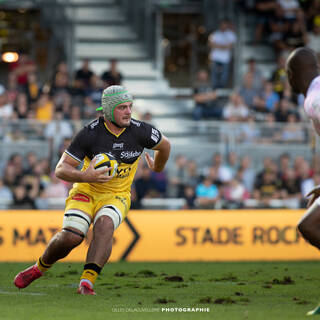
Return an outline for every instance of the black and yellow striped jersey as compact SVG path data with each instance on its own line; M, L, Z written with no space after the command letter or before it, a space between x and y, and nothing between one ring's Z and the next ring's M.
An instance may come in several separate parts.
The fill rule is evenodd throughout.
M117 135L110 131L102 116L87 125L76 134L68 148L64 151L67 155L80 162L84 161L82 170L86 170L91 160L99 153L110 153L116 158L119 164L115 177L106 183L78 183L73 186L76 187L87 193L97 192L100 193L111 192L115 193L124 192L130 192L131 187L138 164L140 158L144 148L151 149L155 147L161 142L162 136L161 132L151 125L144 122L132 119L130 126L125 128Z

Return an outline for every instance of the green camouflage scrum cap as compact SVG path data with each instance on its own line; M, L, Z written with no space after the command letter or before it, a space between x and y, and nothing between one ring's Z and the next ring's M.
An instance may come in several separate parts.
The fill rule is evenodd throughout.
M101 107L100 107L95 110L102 110L104 116L107 120L115 122L114 121L114 109L120 104L127 102L132 102L133 98L131 94L129 93L125 87L117 85L113 85L108 87L103 91L101 101Z

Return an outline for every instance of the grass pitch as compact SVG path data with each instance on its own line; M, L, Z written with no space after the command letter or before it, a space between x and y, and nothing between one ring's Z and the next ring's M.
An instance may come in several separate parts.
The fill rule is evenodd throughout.
M0 320L63 320L138 319L215 319L231 320L236 319L272 320L320 318L320 315L308 318L305 313L314 308L320 300L320 262L278 262L208 263L204 262L192 263L121 263L109 263L98 278L95 288L98 296L81 296L75 293L82 270L82 264L58 263L43 277L36 281L29 287L20 291L14 287L12 282L15 274L31 264L0 263ZM176 308L209 308L210 312L180 312ZM167 307L168 313L162 310Z

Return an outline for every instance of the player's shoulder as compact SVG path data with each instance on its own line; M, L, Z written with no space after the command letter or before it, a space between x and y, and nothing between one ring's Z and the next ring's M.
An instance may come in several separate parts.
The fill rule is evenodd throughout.
M99 126L103 125L103 117L99 117L99 118L93 120L84 126L84 128L88 131L94 131L98 129L99 127Z
M131 118L131 128L133 129L137 128L141 128L142 125L143 127L144 122L142 121Z
M130 127L133 132L135 132L144 133L144 132L152 130L153 129L151 128L156 129L153 125L149 123L144 121L138 120L132 118Z

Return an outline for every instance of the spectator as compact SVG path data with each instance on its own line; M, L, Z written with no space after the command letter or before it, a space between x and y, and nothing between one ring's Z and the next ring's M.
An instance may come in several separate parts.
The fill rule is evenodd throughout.
M273 84L274 91L279 94L280 98L282 98L284 89L285 88L285 84L287 80L286 76L285 65L286 58L282 55L280 55L277 60L277 66L273 73L272 74L271 80Z
M8 209L8 207L12 204L13 200L13 195L9 187L6 186L2 178L0 178L0 209Z
M247 106L251 109L254 107L254 99L257 95L258 97L260 93L254 86L254 82L253 74L249 73L247 73L244 77L243 82L239 90L239 95L242 97L245 104Z
M275 112L275 116L276 122L286 122L290 113L292 112L292 103L286 99L281 99Z
M249 115L249 110L248 108L243 101L243 99L238 93L234 92L229 97L229 101L227 104L223 109L223 117L225 120L233 122L242 121L246 120Z
M269 29L270 31L268 36L268 40L271 45L273 48L277 56L281 55L282 53L286 48L284 40L284 35L287 31L289 27L289 23L284 19L283 15L283 11L281 7L277 6L275 10L274 15L270 18L269 25Z
M278 133L279 129L275 121L275 117L274 114L270 113L267 113L265 117L265 121L261 130L260 138L260 142L265 143L274 143L277 139L279 135Z
M184 189L187 182L187 169L186 171L187 160L185 156L178 154L180 155L176 155L174 167L173 165L171 170L169 167L169 176L170 190L169 194L173 197L178 198L182 198L184 193Z
M43 191L43 197L47 199L50 198L66 198L68 195L68 189L65 184L61 180L56 177L54 173L52 173L50 182L47 184Z
M300 182L292 168L288 167L285 171L282 171L283 175L283 177L281 183L281 197L286 200L290 199L291 201L295 201L295 207L298 207L299 204L301 199L300 186Z
M17 81L18 85L22 87L26 85L28 80L28 74L31 73L36 72L37 67L36 66L36 65L32 60L27 53L20 53L18 61L10 64L10 71L13 72L17 79Z
M154 181L155 187L159 197L165 197L167 192L167 186L168 182L167 175L165 171L161 171L163 172L151 172L151 179Z
M198 183L199 183L200 175L198 171L198 167L196 162L192 160L189 160L186 165L186 179L188 186L195 188Z
M255 40L259 42L261 41L264 32L269 31L269 29L267 29L269 22L272 18L274 14L274 12L277 6L277 1L275 0L255 0L255 9L258 16L258 19L255 31Z
M82 65L81 68L76 71L75 76L75 80L78 80L80 83L80 87L85 90L90 87L90 84L91 78L94 74L90 69L90 63L89 59L85 59L82 61Z
M151 171L148 167L144 165L141 170L141 177L136 180L135 183L135 188L137 196L137 201L139 206L141 205L141 201L142 199L158 197L160 196L159 191L158 193L156 183L154 180L151 175Z
M19 92L18 83L17 85L16 75L12 72L11 71L8 75L8 83L7 87L8 103L10 104L14 104Z
M267 171L262 174L262 176L261 180L257 180L255 184L255 188L253 193L254 197L254 199L256 199L260 201L262 206L266 206L269 207L271 203L270 202L271 200L280 198L280 191L281 185L274 172L270 171Z
M84 99L84 103L83 110L84 119L93 119L96 115L96 110L97 106L94 102L90 96L86 96Z
M110 66L109 70L107 70L102 74L101 78L104 82L104 86L105 88L112 85L119 85L122 83L123 79L123 77L119 70L117 65L118 63L116 59L112 59L111 61L110 59Z
M221 109L217 104L216 99L217 101L217 95L216 91L212 90L211 86L209 82L209 76L207 70L199 70L197 73L197 80L194 87L194 92L193 99L195 103L195 108L193 112L193 118L196 120L207 119L205 118L211 117L221 119Z
M258 127L257 126L254 116L249 114L247 121L241 124L239 124L237 131L236 138L238 142L250 143L254 143L257 142L260 136L260 131Z
M287 52L290 52L296 48L301 47L306 45L308 41L305 25L301 22L297 20L295 20L289 25L289 29L288 30L284 35L284 41Z
M183 209L194 209L196 205L195 203L196 199L195 190L193 186L187 185L184 189L184 198L186 202L184 206L183 205Z
M15 102L15 109L18 119L23 119L27 118L28 110L29 112L29 106L27 97L25 93L18 93L17 98Z
M28 101L29 104L31 104L35 103L40 96L41 92L41 86L38 80L36 73L32 72L30 72L27 77L27 82L24 87L24 91L26 94Z
M41 189L40 181L38 177L32 176L24 176L22 179L20 184L14 187L13 191L14 201L12 207L13 208L21 208L19 207L35 209L36 207L35 202L40 193Z
M34 174L34 170L36 166L38 163L38 158L35 152L31 151L27 153L26 158L26 162L24 162L23 174L28 175L32 175Z
M205 169L204 175L210 175L210 171L212 171L216 172L216 177L217 181L214 182L219 183L224 183L230 181L233 177L234 173L233 171L227 164L223 163L223 159L221 153L215 153L212 160L212 164L211 167ZM213 181L215 180L212 176L211 179Z
M13 107L11 103L9 102L7 93L5 89L1 84L0 86L0 120L3 119L8 119L12 117L13 113Z
M53 118L54 114L54 106L53 102L50 97L47 93L42 93L38 100L36 104L36 119L42 122L48 122Z
M298 13L300 9L299 2L296 0L278 0L278 2L283 12L283 15L285 19L290 21L290 22L294 20L298 17Z
M302 127L297 124L298 120L298 116L294 113L290 113L287 118L287 123L284 127L281 134L281 139L283 142L290 143L301 143L306 140L305 139L305 133Z
M90 97L95 106L95 108L99 107L101 102L101 97L103 89L103 84L101 79L96 75L92 75L90 79L90 85L86 88L85 95L86 97Z
M50 91L50 95L56 99L60 95L65 93L70 94L72 90L71 90L69 82L69 75L66 73L62 72L58 72L55 77L54 82L52 86Z
M250 194L249 193L246 189L244 185L237 178L233 178L227 185L224 189L223 198L227 201L225 205L225 207L230 209L241 208L243 207L243 202L247 199L248 199Z
M308 35L308 42L307 46L316 52L320 62L320 19L318 19L314 22L312 30Z
M248 61L247 70L244 76L243 75L243 79L245 78L246 74L251 74L253 78L253 83L254 89L258 92L261 90L265 80L260 69L257 66L256 61L254 58L250 58Z
M252 166L251 159L249 156L245 156L241 159L239 169L237 175L240 180L244 185L248 192L252 192L254 188L254 185L256 173L255 169Z
M57 111L55 114L55 120L50 122L46 127L44 132L44 136L50 141L50 149L52 153L50 154L55 154L63 140L66 138L68 138L72 137L73 133L72 127L70 123L70 122L63 120L63 115L61 111Z
M229 77L229 72L231 63L233 47L236 41L236 35L230 26L230 22L228 20L224 20L220 22L219 29L210 34L208 39L210 51L211 71L211 82L213 88L222 88L226 87Z
M257 96L254 99L254 107L255 111L262 113L264 113L275 112L277 105L279 102L279 95L273 90L273 86L272 82L269 81L264 84L262 92Z
M219 191L216 185L214 185L209 177L204 177L203 181L197 186L195 191L196 197L196 202L199 207L203 209L213 209L219 199Z

